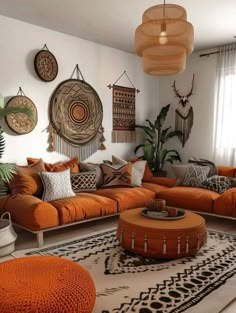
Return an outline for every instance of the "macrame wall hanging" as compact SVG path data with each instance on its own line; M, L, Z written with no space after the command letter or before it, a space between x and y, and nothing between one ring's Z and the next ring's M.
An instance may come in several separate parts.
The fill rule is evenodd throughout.
M177 130L181 131L183 135L179 138L182 144L182 147L184 147L190 135L193 124L193 109L189 102L189 97L193 95L194 79L194 74L193 74L191 90L185 95L181 95L177 89L176 90L175 80L172 86L174 90L176 96L180 99L179 102L178 106L175 111L175 130Z
M113 85L109 84L108 87L109 89L113 89L113 120L112 143L127 143L136 141L135 122L135 96L136 92L141 92L135 88L132 82L126 72L125 70L123 73L116 81ZM116 84L125 74L133 88L116 85Z
M84 160L90 156L98 150L105 150L106 148L103 143L105 139L103 134L105 129L102 127L103 109L101 101L96 91L85 81L77 63L70 79L64 81L59 84L51 96L49 109L50 115L50 123L48 127L49 137L49 144L48 151L56 151L70 157L79 156L80 160ZM75 73L78 78L74 79L72 78Z

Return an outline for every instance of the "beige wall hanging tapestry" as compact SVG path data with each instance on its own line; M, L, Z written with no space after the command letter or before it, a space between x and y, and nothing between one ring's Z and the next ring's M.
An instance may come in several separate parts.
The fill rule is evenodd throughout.
M85 160L99 149L104 150L106 149L103 143L105 139L103 134L105 129L102 127L103 113L102 103L97 93L84 79L84 78L77 64L70 79L64 81L59 84L53 93L50 100L50 106L49 110L50 114L49 137L49 151L56 151L71 157L79 155L80 160ZM72 78L75 72L77 76L77 80Z
M21 87L19 87L19 90L16 96L13 97L7 102L6 107L16 108L29 109L32 113L32 118L30 118L29 115L24 114L26 113L19 113L19 110L16 110L16 113L12 113L6 116L5 120L9 128L16 133L21 135L29 133L34 129L37 123L38 116L37 113L37 109L35 105L32 100L27 97L26 96L23 91Z
M192 94L193 96L194 78L194 73L193 76L191 89L188 94L184 95L181 95L177 89L176 90L175 80L172 86L174 90L176 96L180 99L179 102L177 109L175 111L175 130L177 130L181 131L183 135L179 138L182 144L182 147L184 147L190 135L193 124L193 119L194 115L193 113L193 109L189 102L189 98Z
M113 85L109 84L108 87L109 89L113 89L112 95L113 99L113 121L112 142L115 143L127 143L136 141L135 122L135 96L136 92L141 92L135 88L125 70L123 73L116 81ZM127 77L133 88L116 85L116 84L124 74Z
M58 73L58 65L57 61L55 57L48 49L47 45L45 44L42 50L39 51L36 55L34 59L34 67L37 74L40 79L46 82L48 82L53 81L56 77Z

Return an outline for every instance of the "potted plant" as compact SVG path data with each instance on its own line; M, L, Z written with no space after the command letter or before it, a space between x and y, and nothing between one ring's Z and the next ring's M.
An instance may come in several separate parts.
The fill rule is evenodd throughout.
M16 172L16 168L13 164L5 163L1 163L0 161L0 196L7 194L8 190L8 189L6 185ZM1 94L0 97L0 119L1 119L12 113L22 113L26 114L29 118L33 120L33 113L29 108L11 107L4 107L4 98ZM1 126L0 127L0 159L1 159L5 150L5 140Z
M168 140L174 137L182 136L182 131L171 131L171 127L164 128L164 123L170 108L170 103L162 108L160 112L153 123L147 119L146 121L147 125L135 125L136 128L140 128L144 131L147 136L145 139L145 143L137 146L134 151L135 153L141 148L143 148L144 156L143 154L143 159L147 160L149 166L155 176L166 176L166 171L162 170L166 162L172 163L175 161L181 162L181 158L178 152L174 149L169 150L164 147Z

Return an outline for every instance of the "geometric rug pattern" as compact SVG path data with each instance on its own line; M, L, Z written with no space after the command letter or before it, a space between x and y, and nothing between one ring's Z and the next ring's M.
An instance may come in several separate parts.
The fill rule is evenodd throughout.
M94 313L179 313L183 312L190 313L194 312L203 313L217 313L232 300L235 295L236 285L236 236L232 234L227 234L214 231L208 231L208 239L206 245L194 256L173 260L147 258L132 253L122 249L116 239L116 229L104 231L48 247L19 252L15 252L13 256L50 255L57 256L69 259L81 265L89 271L95 282L97 295Z

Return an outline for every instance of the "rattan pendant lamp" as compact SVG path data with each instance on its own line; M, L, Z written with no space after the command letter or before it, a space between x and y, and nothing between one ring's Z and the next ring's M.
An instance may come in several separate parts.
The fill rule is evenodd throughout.
M143 13L142 24L136 29L135 36L135 46L136 52L142 59L143 68L144 72L154 75L172 75L184 71L186 64L186 56L192 53L194 45L194 32L192 24L187 21L187 14L185 9L179 5L171 4L166 4L164 0L164 4L154 6L149 8Z

